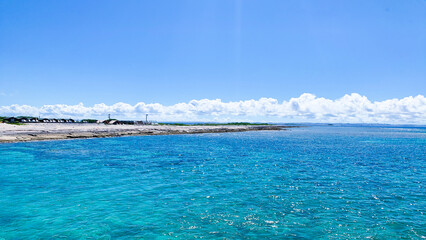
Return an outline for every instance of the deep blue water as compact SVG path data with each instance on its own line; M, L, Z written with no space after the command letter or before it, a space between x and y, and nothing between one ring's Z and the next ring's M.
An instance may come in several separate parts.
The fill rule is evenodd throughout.
M0 239L185 239L194 238L217 239L348 239L360 238L385 239L420 239L426 237L426 170L426 128L313 126L285 131L276 131L212 134L130 137L4 144L0 144Z

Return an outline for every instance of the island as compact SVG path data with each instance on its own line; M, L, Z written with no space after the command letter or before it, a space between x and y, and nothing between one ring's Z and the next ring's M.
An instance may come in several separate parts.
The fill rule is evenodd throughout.
M165 123L145 125L113 124L93 123L31 123L17 124L0 123L0 143L52 140L83 138L117 137L122 136L151 135L193 134L208 133L241 132L248 131L282 130L296 126L288 126L264 124L237 123L219 124L187 124Z

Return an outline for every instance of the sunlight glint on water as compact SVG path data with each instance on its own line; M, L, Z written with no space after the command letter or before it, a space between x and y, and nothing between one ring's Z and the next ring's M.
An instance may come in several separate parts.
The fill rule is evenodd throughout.
M283 131L188 135L130 137L7 144L0 145L0 239L49 239L68 238L105 239L160 238L255 239L259 238L280 239L284 238L311 239L373 238L378 239L405 238L417 239L426 236L425 210L426 206L425 190L426 130L421 128L334 127L310 127Z

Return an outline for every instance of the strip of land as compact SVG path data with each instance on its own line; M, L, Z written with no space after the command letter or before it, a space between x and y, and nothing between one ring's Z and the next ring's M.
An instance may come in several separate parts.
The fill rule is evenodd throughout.
M293 126L261 125L191 125L187 126L167 125L113 125L82 123L29 123L22 125L17 125L0 123L0 143L11 142L18 142L67 139L82 138L114 137L121 136L146 135L161 135L184 134L209 133L237 132L250 131L275 130L280 130L288 128Z

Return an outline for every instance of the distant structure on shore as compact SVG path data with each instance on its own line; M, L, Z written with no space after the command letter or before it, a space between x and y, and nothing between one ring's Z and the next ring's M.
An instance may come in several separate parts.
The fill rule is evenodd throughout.
M0 122L13 124L16 123L88 123L92 124L96 123L96 124L119 125L150 125L155 124L155 123L145 120L147 121L138 121L124 120L110 119L102 121L95 119L88 119L76 120L69 118L71 119L53 118L42 118L26 116L19 116L17 117L0 117Z
M75 123L76 121L72 119L67 119L45 118L29 117L23 116L20 116L16 117L2 117L1 116L0 121L7 123Z

